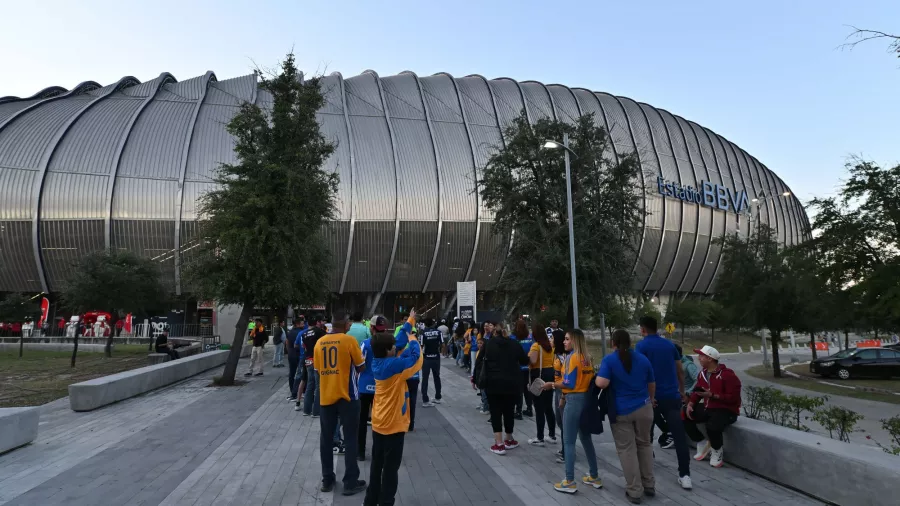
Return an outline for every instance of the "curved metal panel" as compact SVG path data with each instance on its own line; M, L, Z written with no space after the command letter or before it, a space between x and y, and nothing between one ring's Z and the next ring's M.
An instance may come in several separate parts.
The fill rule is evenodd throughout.
M37 93L29 97L20 98L15 96L8 96L0 97L0 104L11 102L41 100L63 94L68 92L68 89L58 86L50 86L52 87L45 88Z
M698 205L697 210L694 240L688 265L675 291L684 293L686 286L693 286L696 282L704 265L705 259L708 252L712 230L712 208ZM699 143L696 134L687 121L678 116L674 116L684 140L694 176L695 187L699 188L702 180L709 180L709 172L700 151ZM702 260L698 260L702 254Z
M718 210L713 210L711 228L710 241L700 273L690 292L696 292L699 286L708 287L712 281L721 253L721 246L715 244L715 240L724 236L726 232L726 225L725 212ZM710 184L723 184L722 173L725 160L720 160L712 143L710 133L705 129L694 123L689 122L697 137L702 155L708 171Z
M48 172L56 172L109 175L112 171L117 150L117 139L126 128L131 118L140 106L142 102L117 93L91 107L83 115L69 130L57 147L48 166Z
M431 144L432 151L434 158L435 178L437 189L437 228L435 236L435 242L432 251L431 259L422 289L422 294L427 291L436 263L442 235L443 221L443 198L442 169L442 163L439 151L437 147L433 130L432 121L419 77L414 73L408 72L414 78L422 107L425 123Z
M738 164L744 192L746 191L748 206L752 199L756 197L756 193L744 152L732 142L725 140L729 148L734 154ZM741 236L745 238L749 237L750 221L745 210L739 218L740 222L740 230Z
M726 173L729 179L725 184L728 189L742 189L743 185L738 165L734 154L729 148L729 143L723 138L710 130L710 136L713 141L713 146L718 156L720 152L724 155L725 165L726 168L722 172L724 180ZM726 211L724 214L726 222L726 234L734 233L739 235L739 216L733 213ZM716 268L712 278L704 293L711 293L715 284L719 270L721 266L722 255L720 255L716 264Z
M111 172L107 182L105 207L107 212L104 222L104 242L107 250L111 249L112 245L111 234L112 228L113 196L119 168L128 139L137 121L146 107L152 102L154 96L162 86L170 82L174 82L175 78L170 73L163 73L155 79L123 91L124 95L143 98L140 106L133 114L118 141Z
M555 112L552 105L549 93L545 86L541 83L534 81L524 81L518 84L522 90L531 115L530 121L535 122L541 119L551 120L555 119Z
M644 244L638 259L638 268L636 272L638 286L647 291L658 260L660 249L662 245L662 233L665 228L666 215L662 197L651 190L651 184L661 173L659 162L648 121L643 111L637 103L626 97L615 97L622 105L633 134L636 149L640 159L642 179L642 189L645 201L645 207L646 217L644 227Z
M784 244L784 224L785 220L780 205L780 193L775 185L774 178L771 172L764 164L760 163L760 168L766 184L766 194L769 198L765 202L766 207L771 209L771 215L774 219L774 227L776 231L778 243Z
M41 287L32 252L27 246L30 245L30 214L32 207L33 193L31 192L37 172L32 170L0 168L0 189L3 193L3 198L0 198L0 249L2 249L2 261L0 261L0 289L7 291L39 291Z
M343 76L339 73L331 74L338 78L341 102L347 132L348 144L349 149L348 154L351 178L346 196L349 204L350 217L347 234L347 247L344 259L344 263L343 272L340 279L339 293L343 295L348 275L353 245L357 210L355 204L355 186L358 181L354 154L355 150L353 133L346 101L346 96Z
M380 292L382 294L386 291L390 278L392 268L395 260L400 233L400 203L401 199L400 190L399 165L400 165L394 131L380 78L374 71L365 71L373 77L376 83L380 98L388 134L391 149L396 192L395 197L395 228L394 235L390 257L387 266L385 270L384 279Z
M175 291L176 295L181 295L182 290L181 279L181 270L182 266L181 253L182 218L184 185L192 139L200 110L208 91L210 82L216 80L216 75L209 70L203 77L200 83L201 88L185 135L182 152L180 170L178 178L178 188L176 198L174 245L174 271Z
M685 203L679 199L661 197L664 214L661 241L653 269L644 288L645 291L659 292L664 286L670 275L681 246L683 223L683 214ZM660 174L664 179L681 183L681 175L674 157L669 133L662 118L656 109L646 104L638 103L647 120L650 130L652 143L659 162ZM644 188L649 193L653 192L653 183L649 183L650 188Z
M558 84L551 84L546 86L548 92L550 96L552 105L554 106L554 112L555 118L569 124L574 124L581 115L581 107L572 89Z
M764 194L762 193L768 194L768 185L759 162L755 158L748 154L747 159L753 172L757 177L757 195ZM759 211L755 212L757 220L761 223L771 226L772 221L769 212L768 205L763 202L763 205L759 205ZM756 206L752 201L750 206Z
M681 217L679 224L677 244L673 258L661 290L666 293L676 292L679 287L690 262L696 242L696 236L698 221L699 205L681 202L679 213ZM668 138L669 144L679 177L679 183L683 186L698 187L689 153L687 147L687 142L675 118L666 110L656 110L663 122Z

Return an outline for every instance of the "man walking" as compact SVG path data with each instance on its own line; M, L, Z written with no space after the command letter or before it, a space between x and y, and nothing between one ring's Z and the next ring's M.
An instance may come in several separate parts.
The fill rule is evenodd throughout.
M318 342L322 337L326 335L324 316L319 313L313 317L312 325L304 335L303 340L306 374L306 389L303 401L303 416L313 416L313 418L318 418L320 413L320 393L319 382L320 376L314 366L314 353Z
M285 322L283 320L279 325L275 327L273 335L274 352L273 363L274 368L284 367L283 361L284 355L284 350L286 334Z
M251 353L250 369L244 376L248 377L254 375L255 370L255 376L263 376L263 352L265 343L268 341L268 336L260 318L256 318L254 327L249 336L253 346Z
M442 397L441 392L440 365L440 349L443 339L442 333L435 325L435 321L431 318L424 319L425 329L422 333L422 344L424 359L423 359L421 384L422 392L423 407L433 407L441 402ZM435 386L435 397L432 403L429 399L428 391L429 381L429 376L433 374Z
M648 358L652 366L656 383L654 409L654 418L663 433L659 437L660 446L664 448L675 447L678 463L678 481L683 489L693 489L690 474L690 458L686 435L681 417L682 402L685 398L684 379L681 357L674 343L658 335L658 323L654 317L645 316L639 319L640 329L643 339L635 345L636 351Z
M296 343L304 330L305 319L301 316L294 319L292 328L287 334L287 339L284 344L287 348L289 367L288 381L289 385L289 392L288 401L296 401L299 384L302 378L302 373L298 375L298 369L300 358L300 346Z
M358 455L357 439L360 407L358 385L358 374L364 370L365 364L359 345L353 337L345 333L350 328L350 317L346 311L339 311L334 314L332 321L333 333L319 339L314 350L314 368L319 373L321 414L320 455L323 476L321 491L326 492L333 490L335 480L332 439L338 423L343 427L345 447L345 471L343 479L343 495L352 495L366 489L366 482L359 479Z

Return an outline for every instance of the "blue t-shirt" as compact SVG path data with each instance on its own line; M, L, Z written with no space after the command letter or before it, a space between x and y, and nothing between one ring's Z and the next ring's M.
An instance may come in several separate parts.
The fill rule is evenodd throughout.
M526 339L518 340L514 334L510 336L512 340L518 341L524 350L526 355L528 355L532 346L534 343L533 337L530 333ZM528 365L519 366L521 370L525 371L529 370L530 366Z
M676 364L681 358L674 344L669 340L656 335L648 335L635 345L635 350L646 357L651 363L656 381L656 400L675 399L680 399L677 375Z
M361 346L361 350L365 363L365 368L362 373L359 374L358 385L360 393L371 394L375 394L375 381L373 367L373 361L374 357L371 345L371 339L366 339Z
M617 352L613 353L603 358L598 375L610 380L615 393L616 410L618 415L626 415L635 411L650 402L648 384L655 381L652 365L646 357L639 353L632 352L632 365L630 374L626 372Z

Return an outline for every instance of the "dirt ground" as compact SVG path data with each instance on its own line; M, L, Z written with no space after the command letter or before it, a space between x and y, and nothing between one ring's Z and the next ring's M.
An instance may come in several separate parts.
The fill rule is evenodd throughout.
M71 352L53 352L25 350L22 358L18 358L18 351L0 351L0 407L32 406L39 405L64 397L68 395L68 385L107 375L148 365L147 361L148 347L141 345L117 345L111 358L106 358L103 353L88 352L78 353L75 368L70 367Z

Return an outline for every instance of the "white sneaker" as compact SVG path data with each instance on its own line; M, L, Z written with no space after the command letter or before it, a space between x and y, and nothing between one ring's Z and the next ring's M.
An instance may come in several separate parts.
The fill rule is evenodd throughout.
M296 405L294 409L296 411L300 411L302 410L302 406L300 405Z
M692 483L691 478L688 474L688 476L679 477L678 482L681 487L686 490L691 490L692 488Z
M436 406L435 403L428 401L430 402L425 402L421 405L424 407L434 407Z
M548 437L548 441L552 444L557 444L558 442L558 441L557 437L553 436Z
M724 453L723 449L715 450L717 449L711 449L710 465L717 468L722 467L723 463L723 459Z
M533 438L532 438L528 440L529 444L534 446L543 447L545 446L545 443L543 439Z
M697 450L694 456L694 460L701 461L705 460L708 456L711 450L711 446L708 440L703 440L697 444Z
M440 404L442 403L442 399L434 399L432 402L435 404Z

